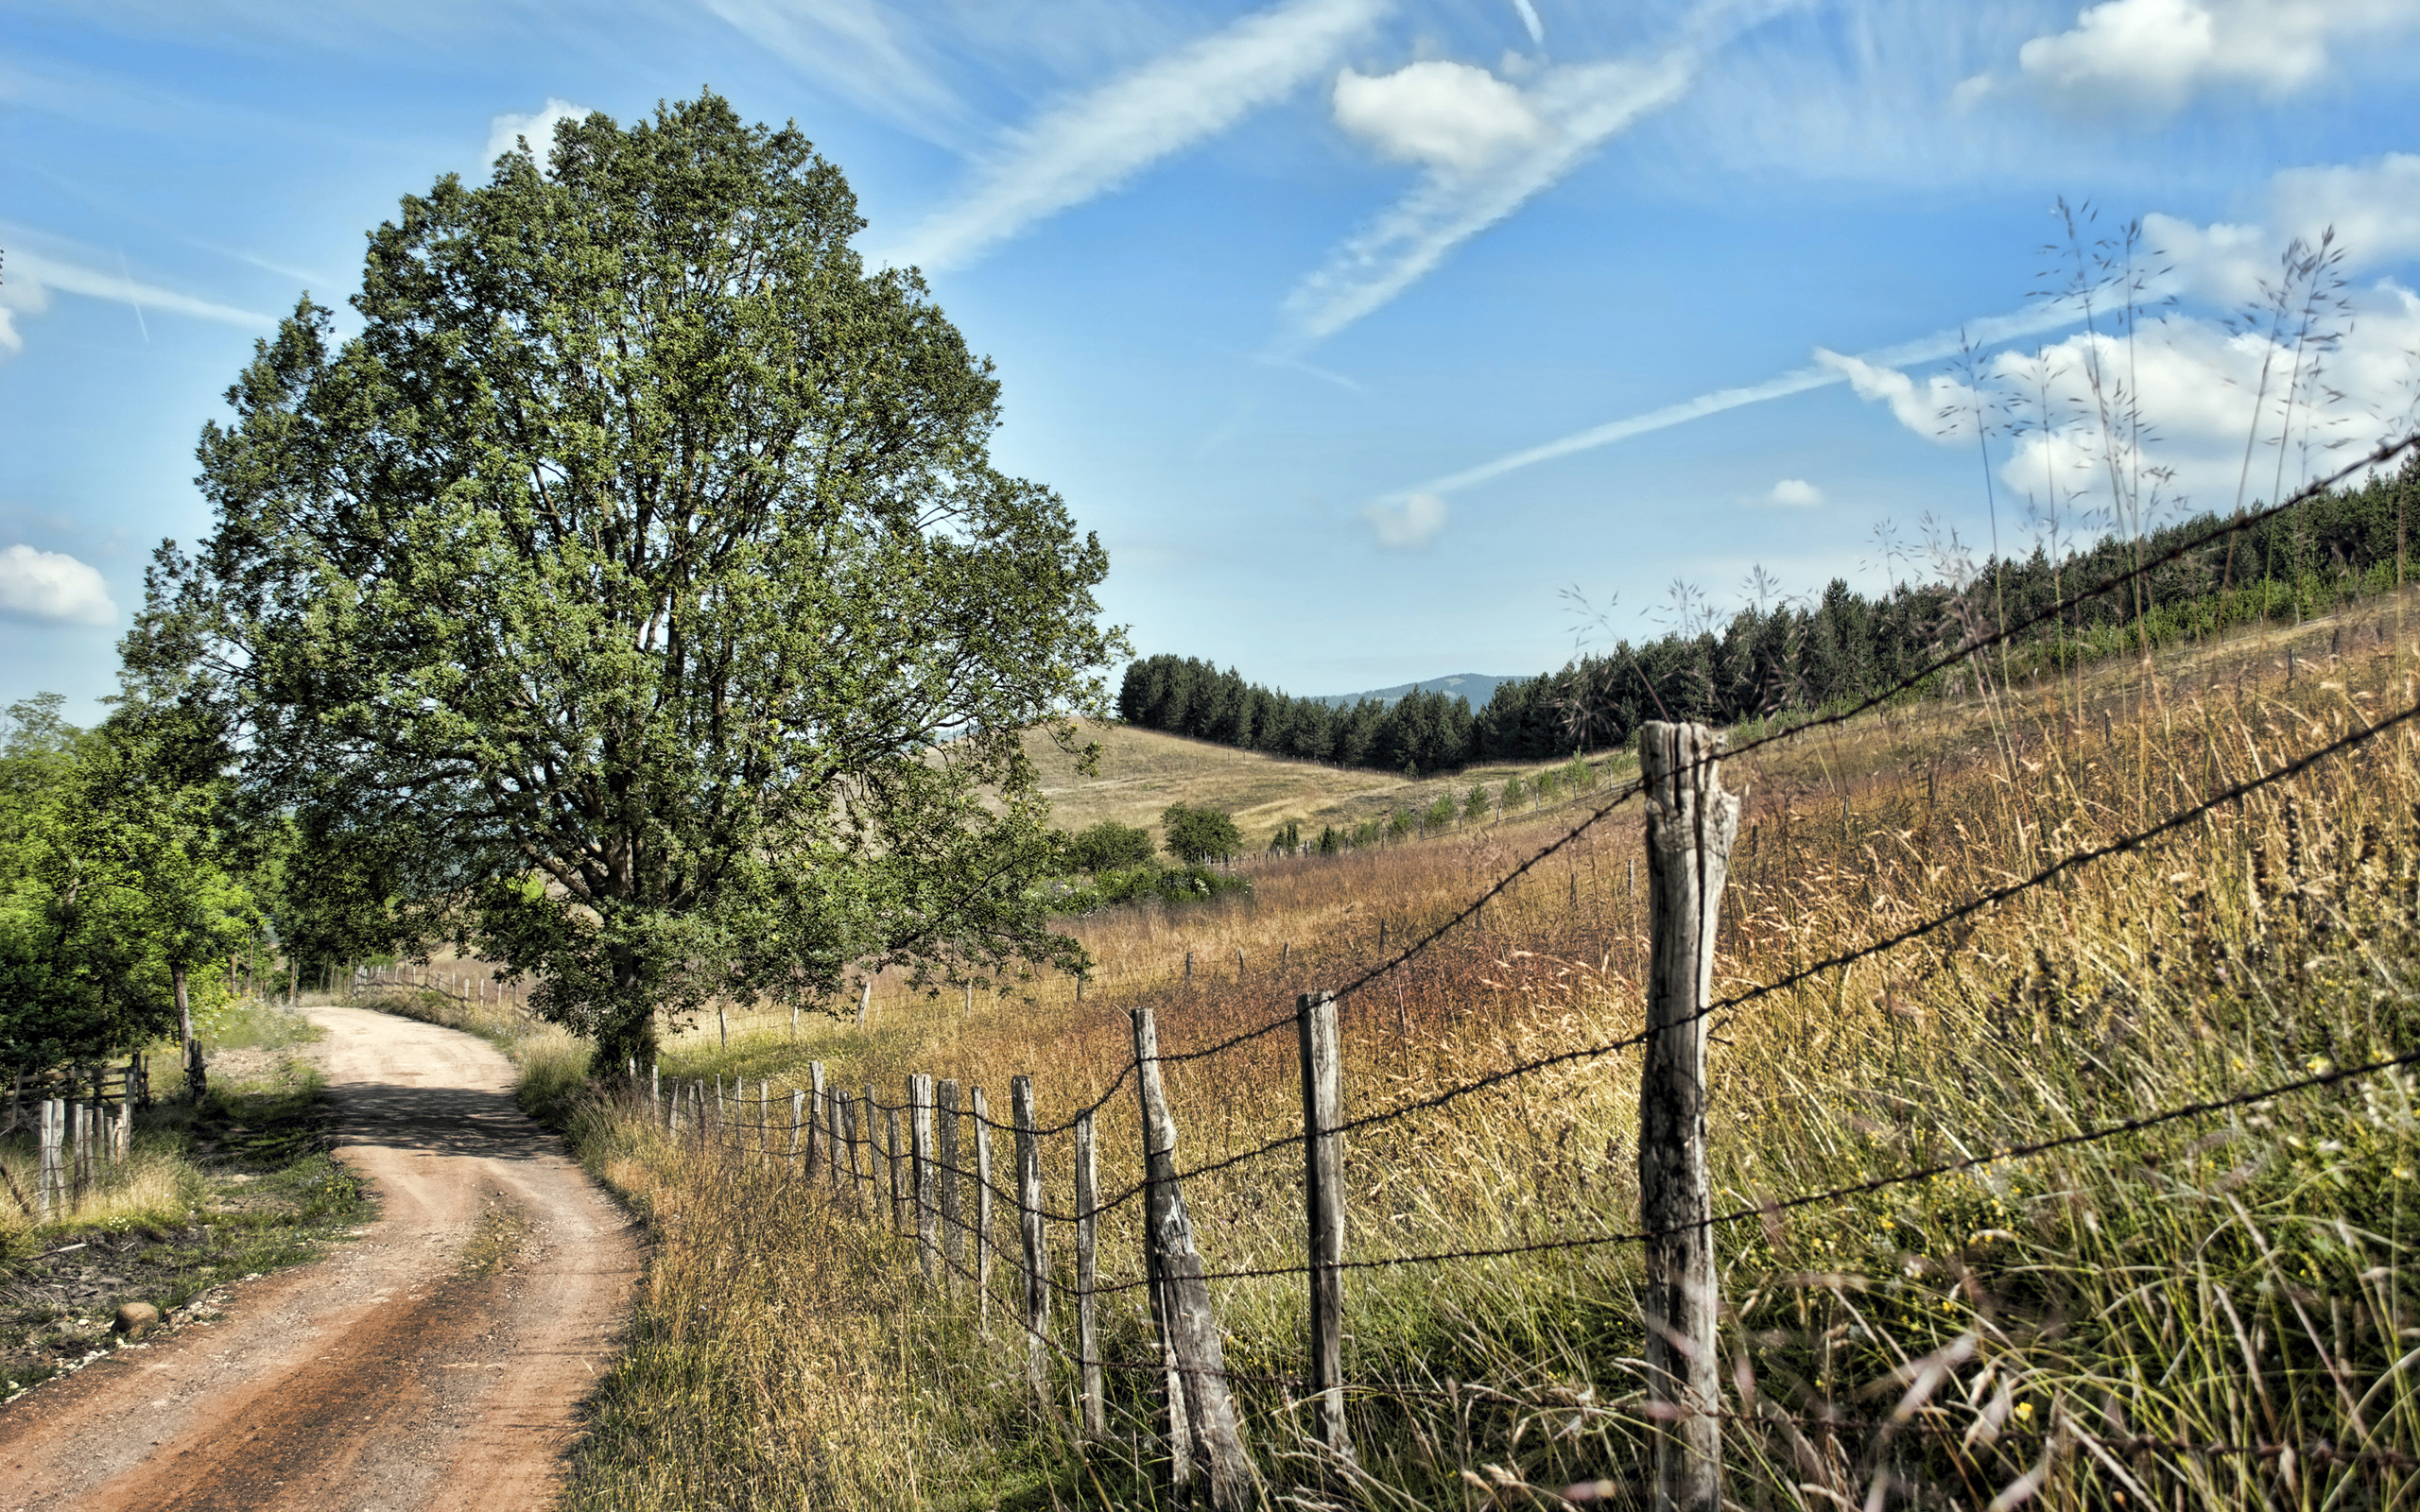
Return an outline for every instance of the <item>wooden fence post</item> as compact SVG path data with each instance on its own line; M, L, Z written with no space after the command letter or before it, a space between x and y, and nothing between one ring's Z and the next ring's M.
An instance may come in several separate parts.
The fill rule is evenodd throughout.
M883 1161L873 1084L863 1086L857 1107L857 1114L866 1149L866 1207L870 1218L879 1211L882 1198ZM853 1151L852 1156L852 1177L855 1174Z
M856 1124L854 1099L844 1091L836 1090L828 1105L833 1125L830 1157L830 1177L836 1195L841 1194L841 1159L846 1156L848 1182L844 1198L854 1208L858 1204L856 1140Z
M1074 1129L1076 1160L1075 1173L1077 1332L1080 1382L1080 1424L1083 1436L1095 1440L1107 1438L1103 1373L1097 1325L1098 1190L1096 1133L1093 1115L1088 1112L1078 1118Z
M43 1222L65 1217L61 1159L65 1119L63 1104L56 1098L45 1098L42 1105L39 1133L39 1203Z
M988 1336L988 1314L993 1259L992 1228L993 1171L989 1136L988 1105L982 1088L972 1088L970 1095L977 1166L975 1248L976 1283L978 1296L978 1329Z
M1024 1274L1024 1324L1027 1333L1027 1373L1040 1408L1047 1416L1051 1411L1048 1374L1047 1327L1049 1294L1042 1205L1043 1197L1033 1086L1029 1075L1012 1077L1011 1087Z
M959 1168L959 1085L955 1079L942 1079L935 1084L935 1176L938 1186L938 1214L945 1273L953 1288L961 1267L963 1227L961 1216L961 1185Z
M1646 833L1651 931L1639 1137L1641 1227L1649 1235L1644 1251L1647 1383L1651 1406L1659 1406L1651 1504L1661 1512L1720 1512L1717 1291L1706 1148L1705 1062L1719 907L1740 812L1739 799L1720 787L1721 739L1703 725L1650 722L1639 732L1641 776L1648 802Z
M912 1232L908 1206L908 1194L904 1165L907 1156L902 1141L898 1108L885 1108L883 1111L887 1143L888 1179L890 1183L890 1227L894 1236L905 1237Z
M813 1142L814 1126L807 1106L807 1092L795 1087L792 1091L790 1138L786 1170L801 1177L806 1177L812 1171L811 1148Z
M910 1074L908 1089L910 1114L911 1172L914 1205L914 1223L921 1270L928 1282L935 1277L939 1253L937 1174L934 1167L934 1078L928 1074Z
M1223 1361L1223 1347L1175 1170L1177 1132L1164 1093L1155 1024L1150 1008L1136 1008L1132 1020L1145 1143L1150 1235L1164 1301L1163 1324L1183 1383L1189 1440L1206 1463L1210 1504L1218 1512L1245 1508L1258 1500L1257 1473L1244 1452Z
M811 1179L817 1168L820 1152L824 1162L829 1164L828 1140L824 1138L825 1125L831 1122L828 1107L826 1069L821 1061L810 1061L810 1084L807 1104L807 1126L805 1143L805 1158L802 1167L802 1175Z
M843 1089L832 1088L824 1095L825 1136L824 1158L829 1184L837 1196L840 1192L842 1177L842 1160L846 1159L849 1182L848 1195L853 1202L856 1197L856 1125L849 1095Z
M1333 994L1323 991L1298 997L1298 1022L1305 1147L1305 1194L1309 1246L1309 1382L1317 1402L1320 1439L1332 1452L1349 1461L1353 1454L1344 1411L1341 1374L1342 1263L1346 1197L1341 1177L1342 1136L1335 1131L1343 1121L1340 1046L1336 1006Z

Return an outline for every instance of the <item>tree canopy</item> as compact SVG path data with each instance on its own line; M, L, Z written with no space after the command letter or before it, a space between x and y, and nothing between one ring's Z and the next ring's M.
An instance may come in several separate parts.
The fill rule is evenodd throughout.
M1243 850L1242 833L1232 816L1219 810L1179 803L1168 806L1162 814L1164 844L1170 855L1189 865L1234 856Z
M249 938L260 916L239 860L241 821L221 771L223 751L185 711L123 710L98 730L78 730L60 717L60 698L46 694L0 713L0 1063L28 1070L112 1056L176 1028L175 978L236 949ZM194 983L205 1006L221 995L218 972L199 972Z
M291 808L318 866L388 900L323 923L332 939L376 934L409 900L447 899L458 935L536 980L539 1010L597 1038L609 1061L650 1048L658 1022L722 995L805 998L835 989L851 965L1076 958L1028 892L1056 850L1019 731L1045 721L1072 747L1070 713L1102 707L1099 675L1122 643L1096 621L1106 555L1049 490L990 464L1000 387L911 271L868 271L850 241L863 226L844 177L795 129L749 126L710 94L625 129L599 113L560 125L545 165L517 150L475 188L449 175L372 232L351 339L306 296L229 391L233 421L206 428L199 452L215 530L190 557L164 546L128 659L135 673L216 702L241 732L247 783Z

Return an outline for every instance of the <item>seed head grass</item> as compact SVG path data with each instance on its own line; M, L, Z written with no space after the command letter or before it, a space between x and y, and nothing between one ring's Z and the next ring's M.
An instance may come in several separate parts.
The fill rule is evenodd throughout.
M2420 1048L2420 747L2407 728L1909 942L1749 999L1713 1022L1708 1145L1720 1228L1727 1494L1744 1506L2410 1505L2420 1493L2411 1364L2414 1076L2394 1071L1911 1183L1869 1183ZM1044 1124L1098 1101L1103 1194L1115 1200L1141 1173L1128 1010L1150 1005L1170 1057L1284 1018L1299 993L1346 983L1442 922L1582 810L1422 842L1253 866L1248 899L1115 910L1071 922L1097 971L981 991L878 994L871 1023L760 1015L672 1044L666 1075L771 1084L769 1108L737 1101L711 1140L667 1133L640 1088L581 1105L573 1130L591 1165L642 1207L657 1238L632 1350L606 1387L574 1482L578 1506L1132 1506L1160 1473L1138 1198L1102 1215L1100 1307L1113 1432L1102 1444L1075 1438L1074 1367L1056 1354L1046 1407L1025 1387L1014 1206L995 1201L989 1313L965 1278L927 1280L869 1184L800 1174L788 1153L788 1093L820 1059L837 1087L899 1103L910 1071L982 1086L1003 1123L1011 1075L1033 1074ZM1347 1137L1348 1260L1540 1247L1348 1273L1344 1377L1358 1464L1324 1463L1304 1409L1305 1279L1278 1274L1212 1283L1251 1451L1298 1506L1554 1505L1580 1487L1628 1497L1648 1472L1636 1246L1585 1241L1636 1228L1635 1053L1570 1058ZM2283 675L2279 635L2183 649L2164 661L1893 710L1732 763L1725 782L1750 795L1721 913L1717 996L1743 995L2158 821L2414 701L2413 655L2377 611ZM1463 925L1340 1005L1348 1119L1432 1099L1488 1073L1623 1039L1640 1028L1647 904L1635 803L1600 821ZM1291 1023L1217 1057L1166 1066L1183 1172L1251 1155L1183 1184L1211 1272L1303 1264L1301 1150L1300 1105ZM1046 1205L1072 1208L1072 1141L1043 1141ZM1050 1275L1073 1286L1072 1229L1047 1225ZM1072 1298L1053 1291L1050 1337L1073 1352ZM994 1181L1012 1190L1008 1136L992 1135Z

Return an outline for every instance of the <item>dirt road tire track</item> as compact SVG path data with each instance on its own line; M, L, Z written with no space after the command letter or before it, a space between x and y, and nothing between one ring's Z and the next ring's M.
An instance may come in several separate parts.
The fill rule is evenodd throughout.
M404 1512L424 1508L535 1509L553 1499L582 1401L614 1359L639 1272L639 1245L625 1216L512 1101L510 1063L484 1042L453 1031L360 1009L306 1009L329 1033L311 1052L326 1073L339 1117L337 1156L372 1184L383 1210L360 1239L313 1265L238 1287L223 1319L130 1349L26 1397L0 1416L0 1507L35 1512L230 1512L252 1508ZM504 1264L482 1272L464 1263L475 1238L483 1252L509 1239Z

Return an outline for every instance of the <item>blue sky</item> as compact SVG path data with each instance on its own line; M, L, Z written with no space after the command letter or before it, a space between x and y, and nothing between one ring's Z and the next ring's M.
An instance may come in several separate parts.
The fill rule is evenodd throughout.
M1758 567L1786 593L1926 570L1925 538L2023 546L2045 529L2092 529L2118 490L2138 514L2267 496L2409 419L2420 372L2419 0L2115 0L2098 5L1864 0L1582 5L1557 0L1286 0L1261 7L1133 0L703 0L700 3L0 4L0 701L52 688L93 713L153 544L204 533L191 452L252 343L303 289L327 301L353 292L365 232L443 172L482 175L496 149L572 108L629 118L710 85L752 119L796 121L853 180L873 259L914 264L1006 385L1000 462L1056 487L1113 554L1106 604L1141 650L1202 655L1302 694L1559 665L1582 636L1656 634L1676 581L1725 611ZM2087 334L2076 307L2028 296L2057 284L2058 198L2099 208L2088 240L2141 218L2148 308L2130 345ZM2320 365L2281 385L2293 351L2226 327L2290 244L2336 227L2342 288ZM2094 368L2155 438L2113 452L2088 379ZM1982 344L1954 373L1961 329Z

